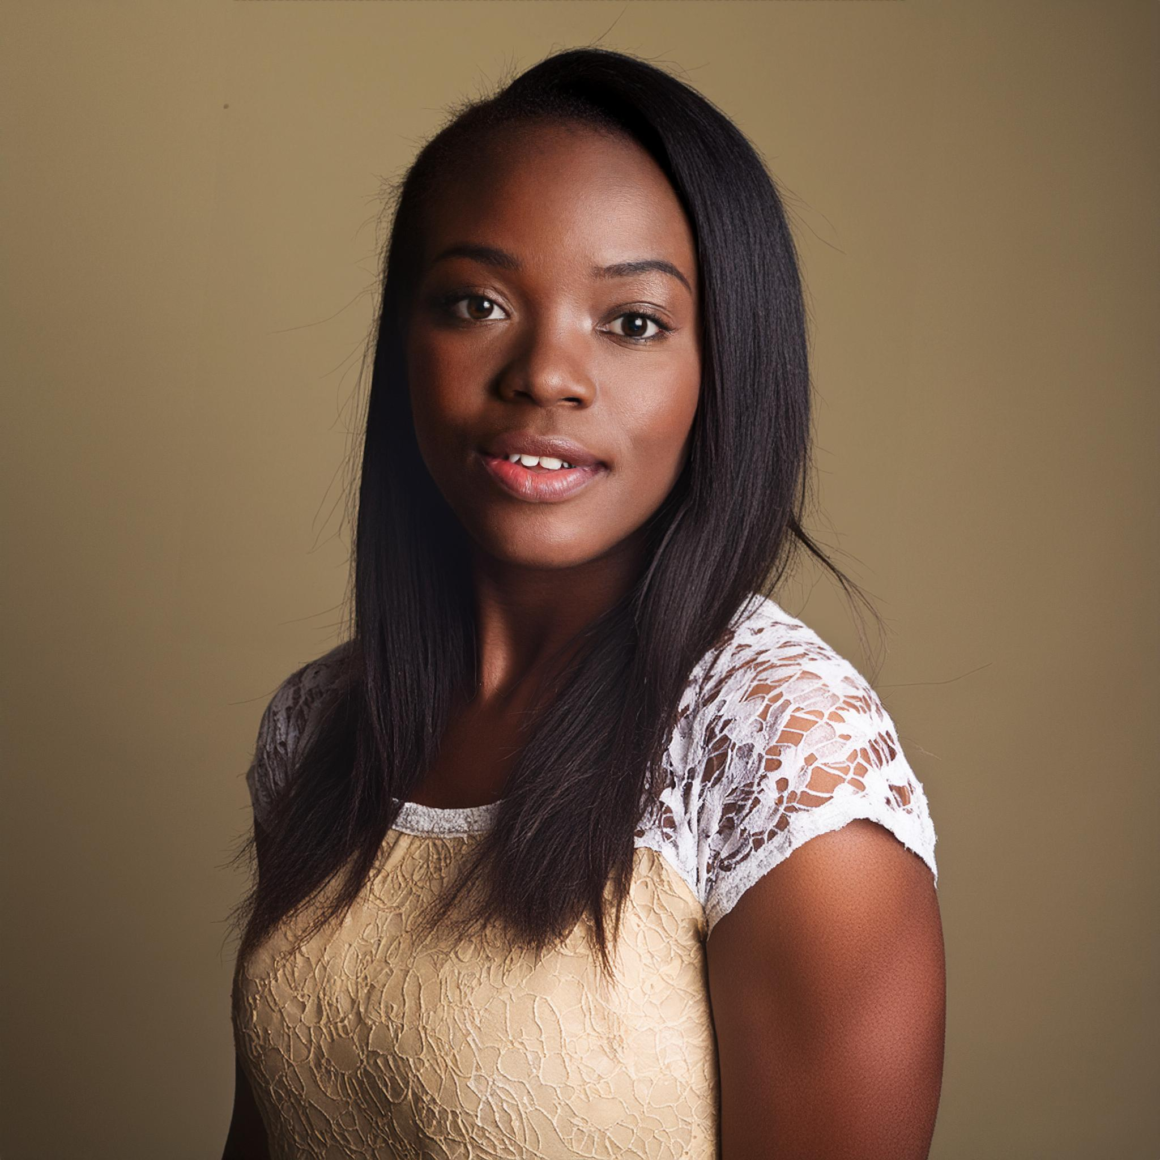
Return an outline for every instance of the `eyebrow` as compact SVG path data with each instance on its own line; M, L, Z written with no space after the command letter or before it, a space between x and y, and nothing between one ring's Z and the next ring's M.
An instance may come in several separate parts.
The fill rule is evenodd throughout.
M441 251L432 261L431 265L452 257L462 257L495 267L513 271L523 269L520 261L513 255L499 248L475 243L457 243ZM673 263L660 259L641 259L592 268L592 276L600 278L611 278L626 277L647 272L659 272L678 279L692 295L692 287L682 272Z

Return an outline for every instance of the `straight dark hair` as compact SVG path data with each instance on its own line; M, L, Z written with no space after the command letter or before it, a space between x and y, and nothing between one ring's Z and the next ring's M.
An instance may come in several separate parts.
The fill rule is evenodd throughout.
M636 140L662 168L687 214L696 241L702 310L702 384L686 466L668 496L646 525L647 564L624 597L580 633L573 658L541 698L491 828L477 843L461 872L423 917L428 927L452 921L461 934L499 920L512 940L542 955L588 916L590 938L606 973L632 874L635 830L646 805L663 786L663 757L683 691L697 662L720 643L754 594L771 595L802 545L836 577L848 595L857 588L804 532L811 418L806 319L797 255L777 186L753 146L727 116L687 84L638 57L588 46L554 53L507 83L494 95L463 102L419 153L394 194L394 216L386 254L359 481L350 632L329 693L288 778L238 856L257 849L257 883L233 914L242 931L237 971L276 925L321 898L303 940L347 910L362 890L399 808L436 754L455 701L476 688L476 630L466 534L437 489L420 456L411 414L403 343L421 256L426 196L437 181L481 147L496 126L547 120L579 123Z

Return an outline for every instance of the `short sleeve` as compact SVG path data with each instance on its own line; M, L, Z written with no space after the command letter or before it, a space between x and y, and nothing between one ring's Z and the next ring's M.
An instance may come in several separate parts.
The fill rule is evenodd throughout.
M322 697L330 686L336 666L346 646L340 645L323 656L299 668L280 684L265 707L260 721L252 758L245 775L255 822L258 826L266 826L276 797L289 783L295 758L303 741L317 717Z
M253 755L245 776L255 822L260 827L266 825L275 796L287 781L294 740L289 731L288 694L287 682L282 683L266 706L260 721Z
M930 867L937 887L936 839L926 795L902 751L894 724L874 690L853 666L815 639L812 656L758 656L740 667L706 731L699 816L699 885L708 933L754 883L812 837L839 829L853 819L870 819L883 826Z

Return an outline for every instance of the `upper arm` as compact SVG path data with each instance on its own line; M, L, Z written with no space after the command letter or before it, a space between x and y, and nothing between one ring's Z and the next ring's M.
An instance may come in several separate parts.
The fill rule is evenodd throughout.
M700 894L706 913L709 984L720 1066L723 1160L880 1160L920 1160L929 1150L941 1080L945 983L934 849L936 838L923 788L903 755L892 721L872 688L855 669L815 639L786 639L778 649L748 654L710 709L699 798Z
M221 1160L268 1160L268 1144L263 1121L239 1057L235 1056L235 1093L233 1111Z
M941 925L933 877L924 862L873 821L857 819L834 831L817 836L751 886L714 928L707 943L710 994L720 1070L722 1160L922 1160L928 1155L941 1085L945 1007L945 977Z

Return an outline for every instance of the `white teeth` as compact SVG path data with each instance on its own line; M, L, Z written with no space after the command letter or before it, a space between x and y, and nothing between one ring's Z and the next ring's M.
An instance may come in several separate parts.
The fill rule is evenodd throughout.
M513 453L506 458L513 463L519 462L526 467L533 467L538 465L549 470L557 470L561 468L570 468L572 465L558 458L545 456L541 457L517 453Z

